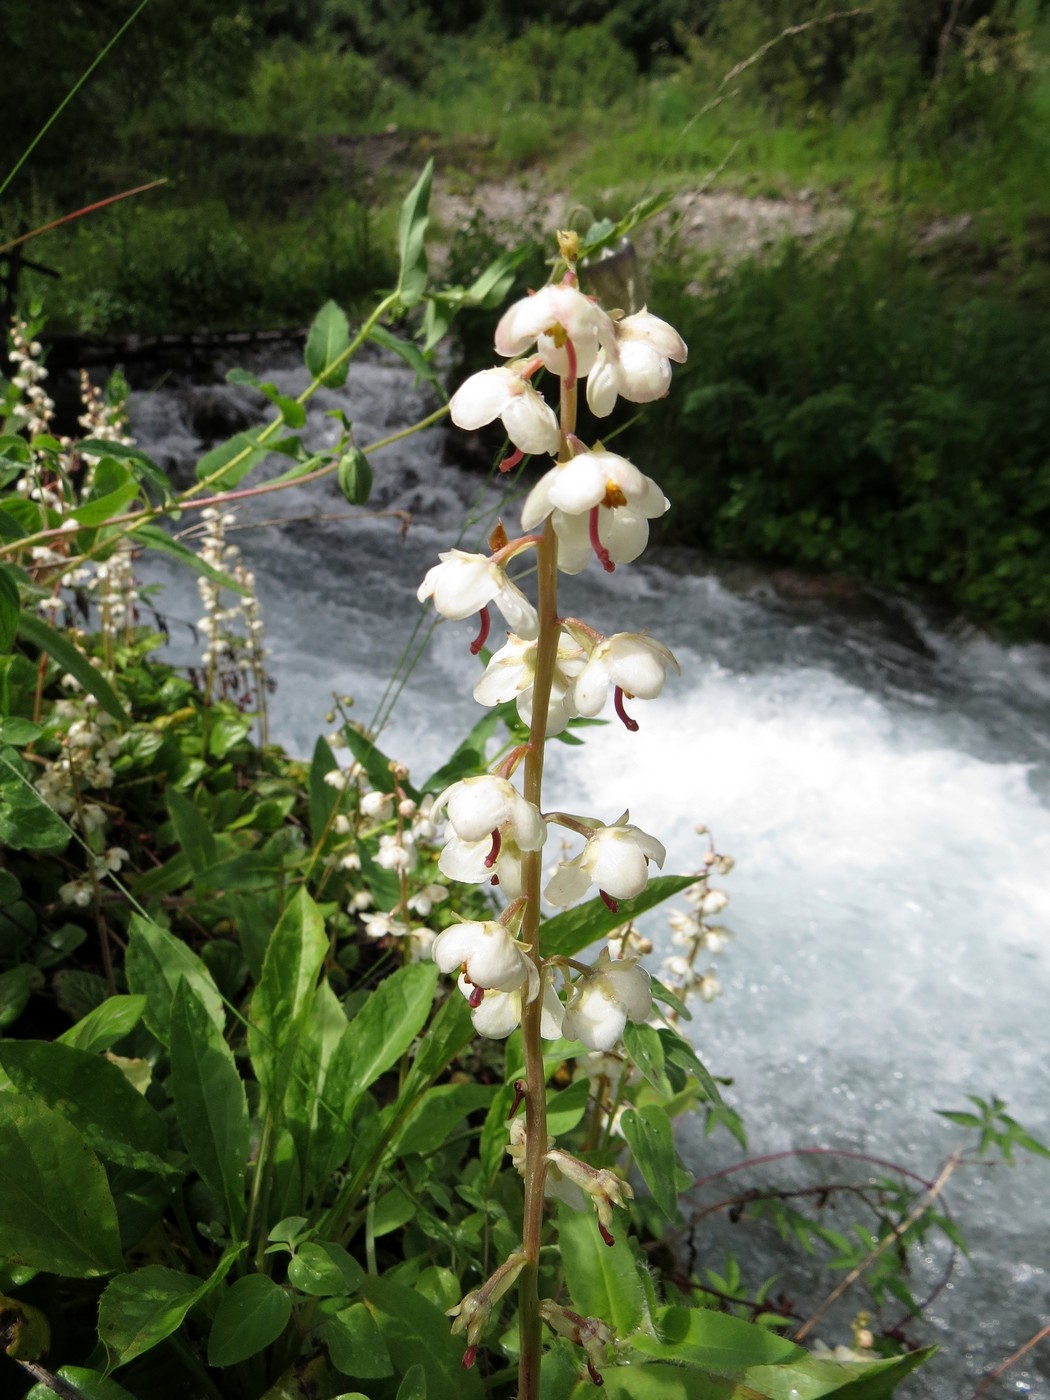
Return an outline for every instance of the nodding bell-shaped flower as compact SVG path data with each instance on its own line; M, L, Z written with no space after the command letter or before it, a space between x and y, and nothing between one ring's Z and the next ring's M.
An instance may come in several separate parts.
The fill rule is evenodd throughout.
M512 634L505 645L492 656L485 671L473 690L474 697L481 705L492 706L514 699L522 722L531 727L533 708L532 704L537 651L537 642L524 640ZM560 733L577 712L574 697L574 679L585 666L586 653L563 628L559 634L545 733L549 735Z
M486 989L482 999L477 1002L475 989L464 975L458 979L459 989L471 1004L471 1017L475 1030L485 1038L505 1039L521 1024L523 1003L521 990L505 992L495 989ZM548 1041L561 1038L564 1008L549 980L544 979L541 1012L541 1036ZM533 982L530 977L528 1001L534 1000Z
M547 286L514 304L505 312L496 328L495 346L498 353L507 357L519 356L535 343L546 368L564 378L574 379L588 374L598 354L600 345L614 340L615 334L611 318L595 302L569 283Z
M659 695L664 685L668 667L679 670L677 660L666 646L642 634L617 633L599 643L591 652L586 665L575 681L574 694L579 714L586 716L597 716L605 703L610 685L614 686L614 701L617 714L630 731L639 727L623 708L624 696L651 699Z
M593 550L606 570L611 572L616 562L630 562L642 552L648 540L648 520L662 515L670 506L660 487L626 459L601 448L584 451L549 470L529 493L522 510L523 530L531 531L551 514L559 542L559 568L570 574L581 571Z
M589 1050L610 1051L621 1040L627 1021L644 1022L652 1012L651 978L635 958L611 959L607 949L603 949L597 964L575 983L565 1013L564 1036L580 1040Z
M453 784L437 797L432 810L435 816L443 807L447 807L449 831L439 861L439 867L449 878L469 883L481 883L496 874L509 897L514 898L520 893L520 852L541 849L547 837L547 826L538 810L521 795L507 779L487 774L462 780Z
M471 431L500 418L510 440L521 453L557 455L560 443L560 431L556 415L543 398L522 375L514 364L482 371L469 377L452 397L449 404L450 415L455 425Z
M496 921L473 921L452 925L437 936L432 946L432 959L444 974L460 974L474 987L468 998L473 1009L480 1005L486 991L515 992L526 986L530 1002L539 992L539 972L529 955L527 946L516 939L506 925Z
M571 861L561 863L546 887L545 896L554 905L569 905L581 898L593 882L608 906L615 911L616 901L636 896L644 890L648 879L648 863L651 859L662 868L666 853L664 846L654 837L629 823L627 812L612 826L596 826L588 837L584 850Z
M420 603L432 597L436 609L443 617L458 621L479 612L484 613L482 633L472 649L477 654L488 635L488 604L495 603L511 628L518 635L533 638L538 634L538 618L533 605L508 577L505 571L488 556L452 549L439 555L440 562L428 571L417 592Z
M636 404L650 402L667 395L671 379L671 361L681 364L687 360L687 346L671 325L643 310L613 323L614 337L605 340L588 376L586 402L596 417L605 417L611 412L619 395Z
M608 1348L615 1342L615 1335L610 1327L600 1319L583 1316L568 1309L550 1299L540 1301L539 1313L556 1334L583 1348L587 1357L587 1368L590 1378L595 1385L603 1385L601 1370L607 1359Z

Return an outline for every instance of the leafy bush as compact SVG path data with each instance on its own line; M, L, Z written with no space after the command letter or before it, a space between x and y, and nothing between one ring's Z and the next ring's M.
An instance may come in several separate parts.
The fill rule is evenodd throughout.
M715 279L708 293L674 308L692 352L680 378L688 388L678 401L664 406L662 439L676 443L676 460L690 464L671 481L683 511L678 536L702 541L720 552L855 574L889 586L932 585L957 606L1011 632L1044 631L1050 623L1050 354L1044 292L1026 300L996 291L942 285L922 264L859 232L834 248L791 245L770 264L748 263ZM654 455L641 430L631 439L639 458Z

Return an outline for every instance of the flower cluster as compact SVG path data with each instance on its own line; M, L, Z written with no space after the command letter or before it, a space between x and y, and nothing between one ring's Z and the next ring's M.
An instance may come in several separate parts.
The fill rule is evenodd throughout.
M712 1002L721 993L721 985L712 967L701 968L708 957L719 955L733 938L731 932L719 923L711 922L728 906L729 896L720 888L712 887L709 882L712 874L727 875L733 867L732 857L719 854L710 846L704 856L702 872L697 881L683 892L688 908L675 910L667 918L672 931L671 940L677 950L664 960L662 971L666 983L683 1000L692 995L705 1002ZM698 835L707 835L705 827L697 827Z

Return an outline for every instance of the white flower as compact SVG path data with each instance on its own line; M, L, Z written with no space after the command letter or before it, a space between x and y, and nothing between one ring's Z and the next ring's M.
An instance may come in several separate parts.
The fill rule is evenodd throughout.
M428 917L434 905L449 898L449 891L444 885L436 884L427 884L408 899L408 909L423 918Z
M401 937L409 932L408 926L397 920L393 914L388 912L377 912L373 913L362 913L362 921L367 936L376 939L387 937Z
M674 328L644 309L613 323L613 337L603 339L603 345L588 376L587 399L591 411L598 417L605 417L613 410L618 395L637 403L650 402L667 394L671 378L670 362L685 363L688 348Z
M527 946L517 940L505 925L496 921L475 921L456 924L440 933L432 945L432 958L442 972L462 974L475 990L470 995L472 1008L481 1003L480 994L490 990L514 992L527 985L530 1001L539 993L539 972L529 956Z
M469 377L452 397L449 404L450 416L456 425L467 430L477 429L499 417L511 442L523 453L557 455L560 443L560 429L554 412L533 386L526 381L512 364L482 371Z
M591 883L596 883L603 898L614 908L617 900L635 897L643 891L648 879L648 861L653 860L662 868L666 853L664 846L656 838L629 824L627 812L612 826L597 826L589 837L583 852L571 861L561 863L545 889L546 898L554 905L568 905L583 897Z
M519 715L525 725L531 726L533 711L533 689L535 677L537 643L511 634L503 647L493 655L485 671L473 689L474 698L482 705L492 706L514 699ZM561 732L577 711L574 695L574 679L584 667L587 655L563 629L559 634L545 733L551 735Z
M406 833L399 839L396 834L387 834L380 837L379 848L375 858L376 864L383 868L398 872L410 870L415 860L415 847L410 836Z
M643 634L617 633L598 644L592 651L585 667L576 680L574 690L576 705L581 715L596 716L604 705L610 684L620 693L647 700L657 697L663 689L668 666L678 671L678 663L668 648ZM628 718L623 712L618 693L616 709L626 724ZM627 728L638 728L632 719Z
M593 551L608 570L615 563L633 561L644 549L648 539L648 520L662 515L670 506L661 489L626 459L603 449L582 452L548 471L530 492L522 511L522 528L527 534L550 515L559 541L559 568L565 573L576 574L584 568Z
M417 592L420 603L432 597L437 611L447 618L454 620L463 619L486 608L488 604L494 602L513 631L522 636L535 637L538 632L538 621L535 610L524 594L509 579L504 570L487 556L454 549L439 555L441 562L429 570Z
M513 304L504 314L496 328L495 346L499 354L509 357L519 356L534 343L546 367L560 376L567 377L573 367L565 348L566 339L571 341L575 357L575 373L580 377L587 375L595 361L601 343L615 339L612 320L592 299L585 296L573 285L547 285L535 293Z
M535 806L524 799L508 780L492 775L482 775L455 783L438 796L433 807L435 817L443 806L447 807L450 834L439 859L439 867L449 878L469 883L481 883L495 874L508 897L515 898L520 892L520 852L541 849L547 837L546 824Z
M504 1039L514 1031L521 1022L522 1012L522 997L520 989L506 992L490 988L478 1004L472 1004L471 1017L475 1030L485 1038ZM541 1037L552 1041L561 1037L564 1009L552 985L547 981L543 993L541 1012ZM459 989L469 1000L476 995L467 977L461 976L458 981Z
M391 814L393 798L393 794L376 791L371 791L361 797L359 806L361 814L378 822L386 821Z
M622 1037L627 1021L644 1022L652 1012L651 982L648 974L632 957L614 962L604 948L595 968L584 974L575 984L565 1012L564 1031L566 1037L580 1040L589 1050L610 1051Z

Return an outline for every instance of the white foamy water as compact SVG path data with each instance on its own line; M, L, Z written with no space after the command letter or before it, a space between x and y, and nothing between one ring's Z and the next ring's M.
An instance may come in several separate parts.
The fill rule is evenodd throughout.
M752 1156L823 1147L871 1154L933 1179L961 1134L933 1110L966 1107L965 1094L998 1095L1034 1134L1050 1141L1050 806L1050 652L1037 646L1005 648L967 632L941 633L916 614L876 603L853 619L810 603L788 606L761 588L743 596L712 577L632 565L607 578L594 568L564 583L564 608L608 631L648 629L677 652L683 673L657 702L631 704L642 728L633 736L614 723L587 731L584 748L552 747L547 804L613 819L628 805L633 820L668 844L668 871L695 869L702 849L693 825L702 820L738 866L723 883L733 900L724 920L737 937L717 966L725 996L698 1011L690 1031L711 1070L734 1080L726 1095L746 1119ZM274 738L308 755L334 692L354 694L358 718L371 718L420 619L414 592L424 571L450 543L478 482L440 460L445 438L436 431L375 457L378 505L413 512L406 539L396 518L362 518L332 490L297 490L253 503L244 520L326 513L334 518L245 530L236 537L258 574L277 689L271 705ZM1023 1157L1017 1169L960 1169L946 1195L973 1248L908 1337L941 1342L943 1353L902 1387L902 1396L967 1400L983 1375L1047 1321L1049 1164ZM467 652L471 623L441 625L408 678L380 743L421 778L443 761L481 711L468 696L478 668ZM719 1269L730 1247L756 1278L775 1271L803 1313L822 1296L811 1267L797 1249L783 1250L770 1227L735 1226L708 1217L695 1241L703 1262ZM422 402L398 368L361 364L345 392L326 394L322 406L346 405L362 444L400 425ZM868 1179L863 1163L792 1157L711 1183L700 1203L743 1187ZM135 429L144 448L181 461L194 438L186 402L165 394L138 397ZM680 1149L699 1177L729 1166L744 1156L722 1131L709 1139L686 1127ZM1050 1357L1033 1352L1007 1374L994 1394L1050 1396ZM161 609L189 621L198 613L192 581L160 569L172 585ZM938 1244L917 1260L912 1286L920 1299L938 1285L948 1253ZM857 1289L816 1333L835 1345L863 1300ZM284 389L302 387L301 371L267 367ZM844 1205L825 1219L835 1229L865 1215ZM192 655L189 631L175 627L175 654ZM647 930L666 946L662 915L652 915Z

